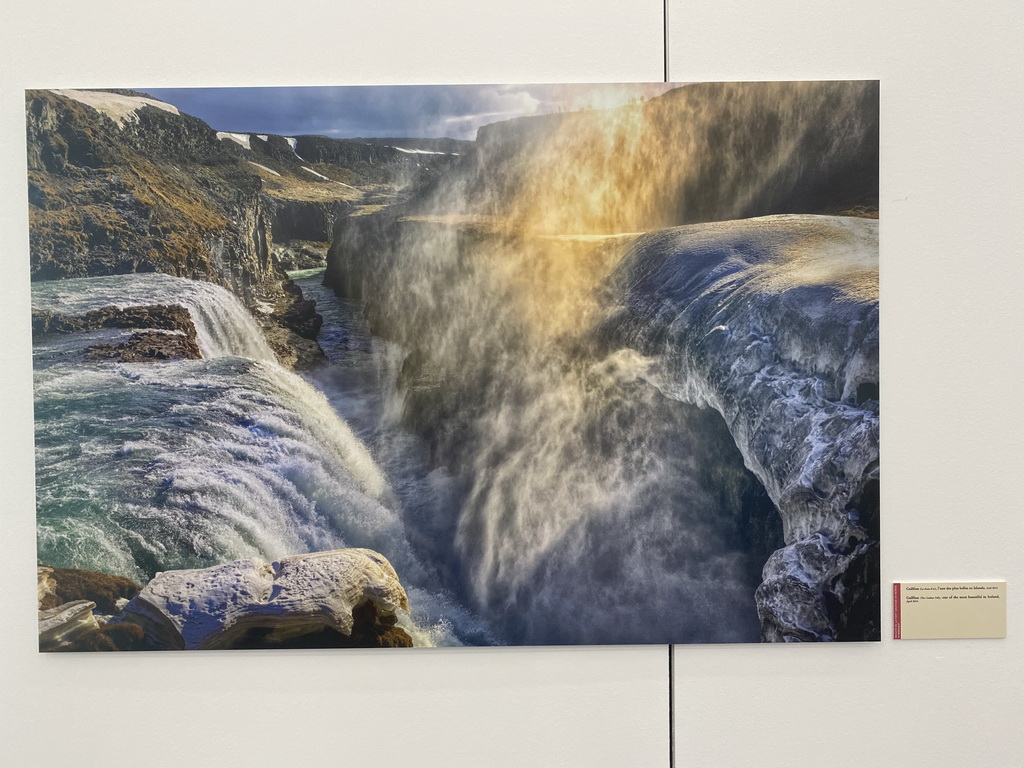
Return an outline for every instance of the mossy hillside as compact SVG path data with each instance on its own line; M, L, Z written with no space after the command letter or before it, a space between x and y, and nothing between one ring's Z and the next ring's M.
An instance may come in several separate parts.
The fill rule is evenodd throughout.
M32 279L50 279L143 271L154 271L220 283L246 297L252 287L281 278L272 268L267 249L267 218L259 179L241 159L241 148L226 146L202 120L149 107L138 109L135 119L119 123L90 107L52 92L30 91L27 96L28 166Z

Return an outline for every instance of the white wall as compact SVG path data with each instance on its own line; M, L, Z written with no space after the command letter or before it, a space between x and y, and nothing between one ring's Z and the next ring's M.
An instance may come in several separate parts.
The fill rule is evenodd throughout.
M401 760L420 766L666 766L668 762L667 657L665 648L427 650L397 653L348 652L41 655L35 651L32 427L23 90L31 86L143 86L660 80L663 72L661 2L523 0L503 5L469 1L294 5L230 0L152 4L58 1L6 8L0 39L0 298L0 406L4 427L0 448L1 528L8 577L0 642L0 765L224 765ZM671 1L671 77L676 80L869 77L882 79L883 585L893 580L1007 578L1010 582L1009 640L1001 641L892 642L844 647L677 647L677 764L688 766L863 765L1024 766L1020 604L1022 524L1015 491L1024 472L1024 410L1014 385L1024 373L1018 338L1024 330L1017 294L1024 285L1022 109L1024 14L1014 0L971 4L950 1L832 4L807 0L686 3Z
M1022 290L1024 286L1024 138L1024 6L1017 2L927 2L832 4L803 0L786 2L674 3L670 11L671 77L688 79L877 78L881 80L881 233L882 592L891 581L989 579L1009 580L1008 640L887 642L869 647L678 648L677 653L677 749L684 766L782 765L786 758L837 766L1024 766L1024 627L1021 623L1024 527L1019 492L1024 474L1024 409L1018 387L1024 373ZM891 616L887 615L883 633L891 637Z

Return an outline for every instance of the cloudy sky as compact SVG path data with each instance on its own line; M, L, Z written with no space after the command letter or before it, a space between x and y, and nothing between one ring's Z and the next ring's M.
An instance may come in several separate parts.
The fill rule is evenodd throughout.
M215 130L286 135L317 134L340 138L361 137L445 137L473 139L479 126L519 116L591 107L614 107L640 96L652 98L675 86L659 83L646 84L584 85L469 85L224 88L139 88L150 94L208 122Z

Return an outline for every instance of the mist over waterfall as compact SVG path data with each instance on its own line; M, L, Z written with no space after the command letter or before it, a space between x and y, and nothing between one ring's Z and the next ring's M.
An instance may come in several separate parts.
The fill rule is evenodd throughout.
M345 139L220 133L128 94L38 95L30 106L30 161L38 274L66 276L137 269L139 273L35 282L33 300L39 561L52 567L89 569L145 581L166 570L210 567L249 557L265 561L341 548L365 548L386 558L398 608L368 615L376 640L397 621L416 645L573 644L869 640L879 636L878 83L846 82L696 84L614 102L615 108L559 110L484 125L474 141L398 139L395 146ZM60 163L88 162L50 127L83 121L91 102L140 119L102 123L113 188L132 187L112 203ZM76 195L88 201L82 238L55 212Z
M735 432L736 416L713 395L716 379L680 380L678 369L690 348L669 345L688 325L664 329L656 322L623 336L615 318L637 300L613 274L646 229L786 211L824 212L877 202L877 160L870 151L877 134L877 85L868 83L742 84L681 88L647 104L515 120L481 129L476 159L402 209L340 223L326 277L342 294L361 298L372 329L406 350L398 391L406 425L429 441L434 462L452 472L462 493L459 508L448 511L456 564L446 582L495 626L506 643L756 641L761 633L754 599L766 561L785 544L778 507L783 495L748 444L771 419ZM733 256L774 263L774 249L789 241L814 250L814 242L767 218L752 228L774 234L741 242L742 222L728 222L677 247L723 259L714 275L746 279ZM848 520L835 544L847 563L866 533ZM673 253L671 241L640 252L634 262L640 273ZM735 327L737 342L767 332L757 309ZM687 283L687 256L680 254L679 279L699 292L699 282ZM820 373L811 359L803 386L813 386ZM775 376L769 355L753 369ZM815 230L822 244L842 230ZM852 497L836 494L837 515ZM689 328L697 339L715 326ZM827 636L820 628L804 632L808 639ZM856 354L837 340L838 355ZM804 290L797 284L783 307ZM757 288L744 300L761 303Z
M463 176L443 179L419 201L422 212L444 213L469 212L500 217L510 232L558 235L639 232L675 225L746 218L779 213L839 213L878 206L879 86L871 81L698 83L675 89L655 99L608 110L592 109L496 122L479 130L475 162L463 165Z

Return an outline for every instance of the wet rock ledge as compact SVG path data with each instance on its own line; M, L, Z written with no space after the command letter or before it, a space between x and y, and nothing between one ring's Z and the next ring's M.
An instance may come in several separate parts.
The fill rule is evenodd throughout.
M121 308L108 306L78 316L32 308L32 321L33 337L37 339L52 334L68 334L107 328L124 329L138 329L124 341L116 344L100 343L84 348L84 357L90 360L111 360L123 362L143 362L155 360L186 359L198 359L202 357L196 338L196 329L187 309L181 306L157 304Z

